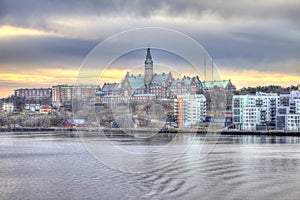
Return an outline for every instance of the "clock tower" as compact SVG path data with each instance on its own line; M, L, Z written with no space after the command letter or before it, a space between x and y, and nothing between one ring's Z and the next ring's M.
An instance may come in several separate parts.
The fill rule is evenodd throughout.
M147 52L145 63L145 69L144 82L146 86L147 92L148 93L150 93L150 84L153 78L153 62L150 50L150 47L149 49L148 47Z

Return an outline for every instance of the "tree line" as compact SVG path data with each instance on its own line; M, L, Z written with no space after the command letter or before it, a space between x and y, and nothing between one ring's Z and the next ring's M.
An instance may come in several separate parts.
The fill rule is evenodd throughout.
M270 85L268 86L247 87L244 87L234 92L235 95L255 94L256 92L273 93L281 94L282 93L289 93L294 90L298 90L298 87L293 85L292 85L288 87L284 87L277 85Z
M12 95L12 96L5 98L1 99L2 103L13 103L15 111L19 112L23 110L25 106L25 104L34 104L47 105L51 105L52 103L52 98L50 96L48 97L43 98L39 99L29 98L21 97Z

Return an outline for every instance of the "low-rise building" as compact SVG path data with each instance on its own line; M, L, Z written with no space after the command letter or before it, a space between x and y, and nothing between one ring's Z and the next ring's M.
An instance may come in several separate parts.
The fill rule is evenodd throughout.
M86 123L85 119L74 119L72 120L76 123L76 127L83 127L87 124Z
M44 114L48 114L51 113L52 109L51 106L41 106L39 112Z
M177 95L177 97L174 101L174 116L175 116L178 127L190 127L204 121L206 116L206 99L204 95L200 94L186 94L184 95Z
M131 96L113 95L107 95L100 97L98 101L99 103L110 104L116 104L132 102L137 102L142 103L153 102L156 98L157 97L153 94L135 94Z
M3 111L6 112L14 112L14 104L12 103L3 103L2 108Z
M38 112L40 111L40 104L25 104L24 108L27 110Z
M74 120L70 119L69 120L65 120L63 123L63 126L67 128L77 128L76 122Z

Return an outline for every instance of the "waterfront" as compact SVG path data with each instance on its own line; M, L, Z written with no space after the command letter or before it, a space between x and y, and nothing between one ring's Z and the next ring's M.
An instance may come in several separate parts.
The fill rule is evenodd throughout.
M146 173L132 173L115 170L103 164L93 157L85 147L75 133L65 132L52 134L33 134L25 133L21 135L9 134L0 136L0 199L298 199L300 195L300 137L257 136L253 135L237 136L225 135L220 137L214 149L204 159L197 159L198 153L194 150L205 136L197 136L188 151L175 162L161 169L154 169ZM171 138L159 137L152 141L118 136L114 136L109 139L121 146L132 149L146 149L163 144ZM151 158L150 162L159 165L169 160L158 156ZM180 144L184 145L192 141L190 135L182 135ZM106 139L97 137L98 142Z

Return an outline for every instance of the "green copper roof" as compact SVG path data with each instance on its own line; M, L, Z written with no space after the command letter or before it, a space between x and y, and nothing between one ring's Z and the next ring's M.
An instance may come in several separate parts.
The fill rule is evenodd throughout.
M225 88L228 85L229 81L230 80L216 80L212 81L203 81L202 83L203 89L211 89L215 87Z
M164 73L162 74L155 74L154 73L153 78L150 84L153 85L162 85L162 83L168 79L169 75L168 73Z
M129 76L128 79L130 85L132 89L145 89L144 78L144 76Z

